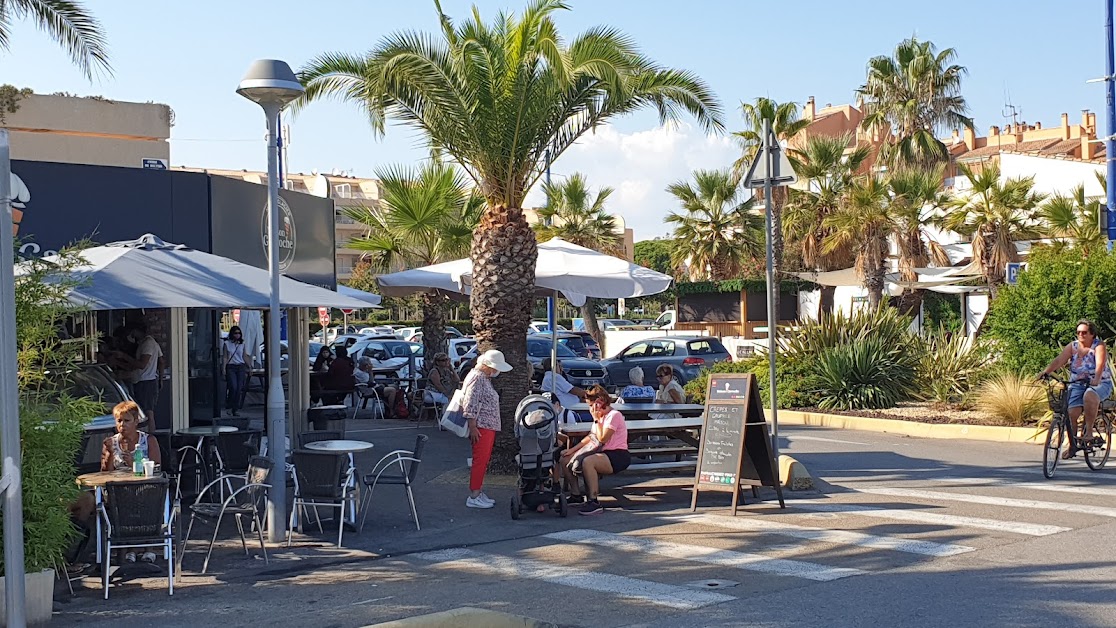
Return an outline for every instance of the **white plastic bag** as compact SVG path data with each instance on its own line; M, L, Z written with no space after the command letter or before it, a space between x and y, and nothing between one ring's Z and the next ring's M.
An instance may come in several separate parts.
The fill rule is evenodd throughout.
M440 419L439 424L442 428L460 437L467 437L469 433L467 420L463 413L463 403L464 393L462 389L457 389L454 393Z

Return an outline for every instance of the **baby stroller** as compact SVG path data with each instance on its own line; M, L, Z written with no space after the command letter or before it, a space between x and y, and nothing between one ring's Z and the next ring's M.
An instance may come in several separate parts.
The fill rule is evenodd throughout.
M566 517L568 513L563 481L555 480L552 473L559 455L557 441L558 425L556 413L549 394L528 396L521 401L517 408L514 432L519 444L520 451L516 458L519 469L517 490L510 503L511 519L518 520L524 511L537 511L541 505L557 512L560 517Z

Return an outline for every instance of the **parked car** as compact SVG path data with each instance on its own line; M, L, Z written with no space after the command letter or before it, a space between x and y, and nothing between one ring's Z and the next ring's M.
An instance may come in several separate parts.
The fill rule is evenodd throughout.
M457 329L450 327L445 327L445 337L447 340L454 339L465 338ZM407 341L412 342L421 343L424 335L420 327L420 330L410 335Z
M452 366L455 370L460 366L463 361L476 357L478 344L476 340L471 338L456 338L447 340L447 353L451 361Z
M597 321L599 328L603 331L607 331L618 330L624 328L632 328L637 327L636 323L630 320L624 319L598 319Z
M361 335L370 336L394 336L394 330L391 326L382 325L380 326L374 326L361 328L358 333Z
M674 329L676 320L676 310L670 309L661 313L654 323L654 326L659 329L664 329L669 330Z
M580 333L568 332L559 332L556 334L558 343L567 348L580 357L588 359L594 359L586 342ZM545 338L546 342L550 343L552 336L550 332L533 335L538 338Z
M564 344L559 343L557 347L557 357L563 368L566 379L575 386L585 388L600 384L610 389L611 384L604 368L599 362L580 357ZM550 359L552 346L550 334L542 335L527 336L527 357L535 369L531 380L536 386L541 385L544 372L542 367L543 361Z
M532 321L529 325L528 332L529 334L536 333L549 333L550 331L549 325L547 321ZM561 332L568 331L563 325L555 325L557 331Z
M602 356L601 347L595 338L587 331L577 331L573 332L569 332L581 336L585 345L589 353L588 358L594 360L601 360Z
M424 364L424 356L422 344L413 343L392 338L390 339L365 339L354 344L348 349L349 355L355 361L362 357L370 357L373 362L373 368L377 370L386 369L394 370L399 377L410 377L408 367L410 356L414 355L416 368L421 374Z
M416 333L421 332L421 327L403 327L394 330L394 335L399 339L407 341Z
M346 334L335 337L329 345L331 350L336 355L338 347L345 347L346 349L358 342L364 340L369 339L369 337L358 334Z
M719 339L707 336L668 336L641 340L633 343L619 352L616 357L601 361L608 372L610 380L615 386L620 387L630 384L628 372L632 367L641 366L645 375L645 384L653 385L655 369L661 364L669 364L673 366L680 382L685 383L697 377L702 368L711 367L715 362L731 361L731 356L722 344Z

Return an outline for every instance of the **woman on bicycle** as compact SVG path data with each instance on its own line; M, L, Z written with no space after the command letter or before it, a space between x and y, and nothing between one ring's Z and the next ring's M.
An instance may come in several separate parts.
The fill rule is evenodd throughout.
M1082 443L1089 443L1093 438L1093 428L1101 402L1108 398L1113 392L1113 384L1107 361L1107 347L1097 336L1096 326L1090 320L1082 319L1077 324L1077 339L1066 346L1057 358L1048 365L1040 377L1044 377L1061 368L1068 365L1071 374L1069 392L1069 419L1080 431ZM1063 459L1072 457L1075 453L1071 448L1062 454ZM1086 421L1078 425L1083 411Z

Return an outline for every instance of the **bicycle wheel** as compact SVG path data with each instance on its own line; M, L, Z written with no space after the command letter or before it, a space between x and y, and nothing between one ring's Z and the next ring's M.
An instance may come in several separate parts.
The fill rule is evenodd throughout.
M1085 450L1085 460L1090 469L1097 470L1103 468L1109 458L1112 440L1112 424L1108 417L1102 414L1097 417L1094 423L1094 431L1097 435L1094 440L1091 446Z
M1053 416L1049 427L1043 454L1043 474L1048 479L1052 478L1060 458L1060 451L1065 440L1065 422L1062 416Z

